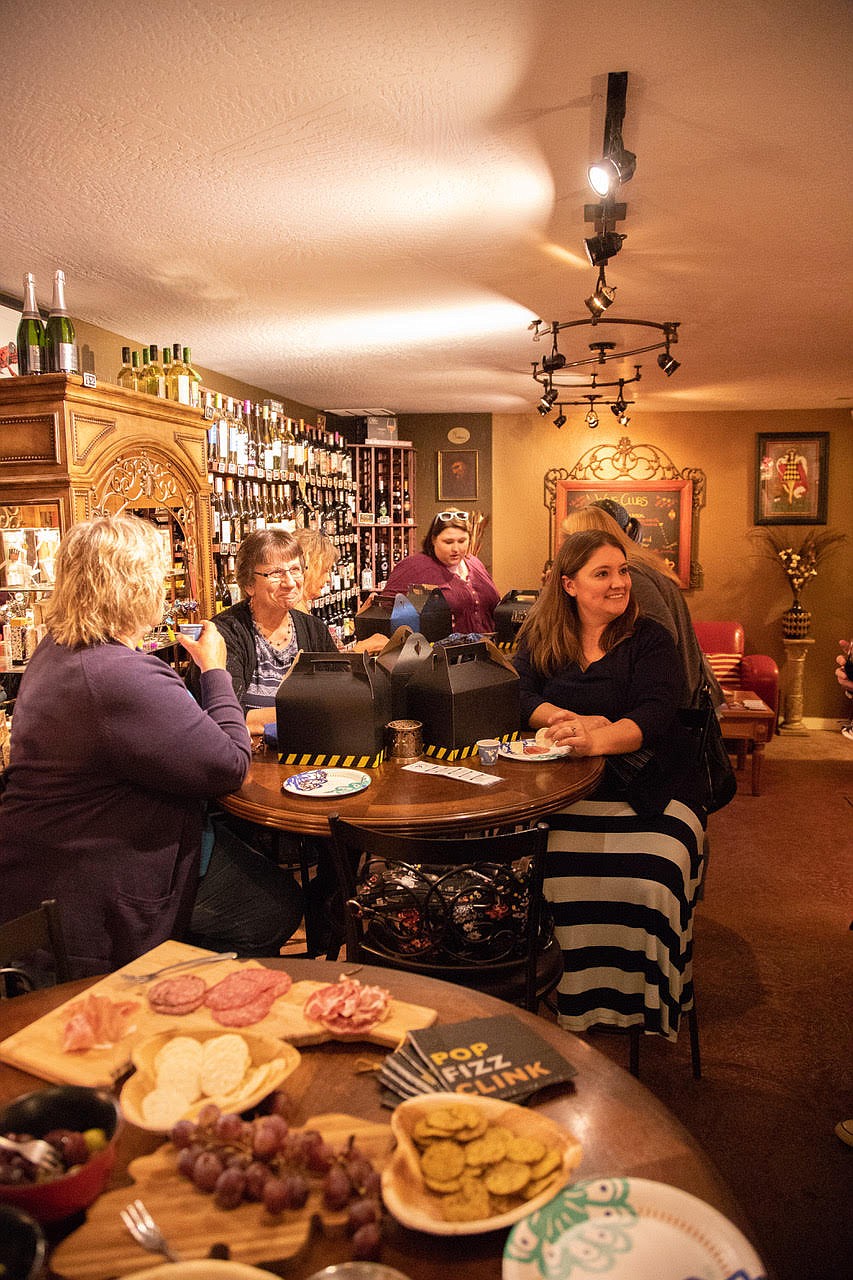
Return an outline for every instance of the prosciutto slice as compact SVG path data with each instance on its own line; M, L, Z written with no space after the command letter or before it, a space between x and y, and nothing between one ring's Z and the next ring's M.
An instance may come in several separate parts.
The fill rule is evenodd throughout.
M67 1011L68 1017L63 1029L62 1048L64 1052L81 1052L94 1048L108 1047L120 1041L129 1030L131 1019L140 1006L138 1001L114 1001L107 997L91 994L69 1005Z
M343 976L338 982L319 989L306 999L303 1011L306 1017L317 1022L336 1035L342 1036L363 1037L389 1015L391 1003L390 992L379 987L362 985L357 979Z

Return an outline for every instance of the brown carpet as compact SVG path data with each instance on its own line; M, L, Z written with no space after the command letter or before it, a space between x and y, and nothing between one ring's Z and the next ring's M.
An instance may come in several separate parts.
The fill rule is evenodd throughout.
M853 931L853 745L838 732L816 731L805 737L778 737L767 747L760 797L751 796L748 775L739 774L739 793L731 805L709 819L710 859L705 896L695 924L695 972L704 1078L692 1080L686 1024L675 1047L655 1037L642 1038L640 1078L680 1119L711 1157L743 1208L754 1240L774 1280L846 1280L853 1275L853 1150L834 1136L835 1123L853 1116ZM626 1038L592 1033L593 1045L627 1066Z

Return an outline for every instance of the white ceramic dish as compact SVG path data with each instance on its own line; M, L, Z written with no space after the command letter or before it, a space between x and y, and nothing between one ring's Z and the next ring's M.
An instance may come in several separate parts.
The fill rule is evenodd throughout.
M432 1234L449 1236L479 1234L509 1227L551 1199L568 1180L581 1160L582 1148L570 1132L536 1110L490 1098L458 1093L436 1093L407 1100L396 1107L391 1118L391 1127L398 1144L382 1175L382 1195L388 1210L405 1226ZM442 1216L441 1199L426 1188L420 1168L417 1149L412 1137L415 1124L430 1111L460 1102L475 1108L491 1122L511 1130L516 1136L536 1138L560 1152L561 1166L554 1179L540 1195L501 1214L470 1221L448 1221Z
M565 756L572 754L567 748L553 748L543 751L533 738L528 738L500 744L499 758L509 759L528 762L539 763L561 759ZM530 749L536 747L535 751Z
M744 1236L725 1216L705 1202L677 1188L647 1179L592 1179L563 1189L547 1205L518 1222L508 1237L503 1256L502 1280L653 1280L681 1280L694 1276L717 1280L766 1280L764 1265Z
M124 1280L277 1280L273 1273L248 1265L231 1261L207 1259L161 1264L125 1275Z
M340 768L321 768L307 771L291 776L282 783L282 790L290 794L305 797L317 798L338 797L357 793L369 786L371 781L368 775L359 770Z

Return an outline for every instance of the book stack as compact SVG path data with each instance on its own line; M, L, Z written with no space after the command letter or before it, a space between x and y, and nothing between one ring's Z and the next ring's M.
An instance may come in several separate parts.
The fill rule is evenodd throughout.
M463 1095L484 1096L520 1102L543 1088L561 1084L570 1086L576 1070L551 1044L510 1014L412 1030L403 1046L386 1058L379 1072L384 1104L393 1108L403 1099L436 1092L457 1092Z

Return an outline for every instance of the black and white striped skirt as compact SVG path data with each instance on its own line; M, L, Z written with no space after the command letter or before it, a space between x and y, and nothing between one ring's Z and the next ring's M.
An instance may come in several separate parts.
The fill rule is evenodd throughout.
M687 804L674 799L659 817L639 817L625 801L590 799L548 816L550 830L544 894L551 904L556 935L563 952L565 972L557 991L558 1022L570 1031L582 1031L596 1024L622 1028L637 1025L674 1041L682 1014L693 1005L692 964L693 914L702 883L704 833L702 821Z

